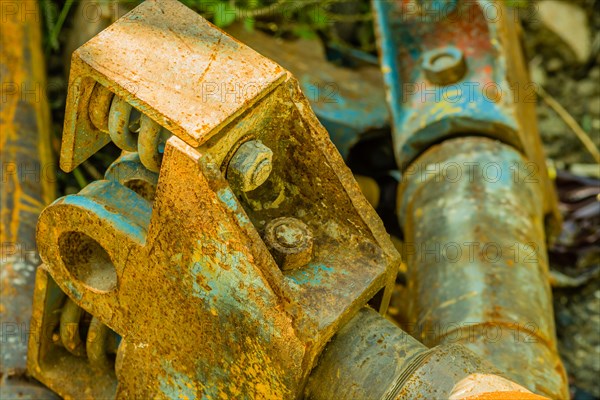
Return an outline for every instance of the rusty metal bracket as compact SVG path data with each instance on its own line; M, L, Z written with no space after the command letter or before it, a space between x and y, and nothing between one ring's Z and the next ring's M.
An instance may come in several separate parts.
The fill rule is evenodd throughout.
M500 2L485 0L433 0L398 1L373 1L384 80L388 94L394 134L394 149L399 168L404 172L417 157L431 146L447 139L466 136L485 136L504 142L523 152L539 174L539 185L544 194L543 209L548 218L550 237L558 233L561 218L556 205L556 194L546 173L545 160L536 121L535 108L536 99L534 87L529 79L520 45L519 28L516 17Z
M298 395L326 342L376 293L386 287L380 309L385 310L400 259L374 210L370 207L292 77L287 71L230 37L175 0L146 1L76 51L72 63L60 166L68 172L111 140L126 151L139 149L139 160L118 160L137 164L135 179L113 172L113 179L94 182L77 194L58 199L41 214L38 226L38 242L42 258L57 287L41 269L33 319L42 328L51 308L64 308L57 299L58 287L81 308L122 337L116 356L116 376L110 383L95 381L85 365L52 365L52 346L40 333L30 341L29 369L34 376L65 397L78 397L84 381L93 393L121 397L172 397L187 393L202 393L207 397L258 396L284 398ZM153 165L142 155L141 142L157 147L162 130L171 134L154 166L160 166L155 194L138 195L139 185L124 182L151 183ZM273 249L273 239L288 248L300 247L291 264L279 265L268 249ZM270 221L289 217L302 223L281 225L272 239L262 236ZM312 247L308 252L294 226L309 230ZM134 127L135 109L142 115L138 134ZM144 119L153 137L144 142ZM111 168L112 172L127 170L123 164ZM89 374L79 381L71 377Z

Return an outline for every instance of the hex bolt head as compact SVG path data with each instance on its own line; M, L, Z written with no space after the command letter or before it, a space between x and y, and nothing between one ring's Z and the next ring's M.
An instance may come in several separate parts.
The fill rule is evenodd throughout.
M308 226L301 221L297 219L289 217L283 217L272 220L268 223L265 229L264 238L265 242L276 262L282 270L292 270L306 265L312 259L313 241L312 234Z
M462 51L454 46L447 46L425 52L423 56L422 67L428 80L432 83L437 85L444 86L452 84L457 82L463 78L467 70L466 62Z
M227 168L226 176L232 185L243 192L247 192L255 189L264 183L268 178L272 170L272 160L273 152L267 147L257 140L252 140L242 144L237 150L231 159Z

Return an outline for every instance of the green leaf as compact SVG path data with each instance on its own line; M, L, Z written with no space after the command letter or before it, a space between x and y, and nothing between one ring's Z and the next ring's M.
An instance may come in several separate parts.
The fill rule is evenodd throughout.
M529 0L507 0L506 2L507 6L514 8L527 8L529 4Z
M213 20L215 24L219 27L223 28L228 26L232 24L236 20L238 13L236 8L227 3L217 3L214 8L214 13Z
M249 18L245 18L243 22L245 30L249 32L253 32L254 31L255 23L256 22L254 18L248 17Z
M315 39L318 37L317 35L310 25L304 24L297 24L299 25L295 25L292 29L293 34L294 34L299 37L305 39Z
M314 29L323 29L327 27L329 23L328 13L324 8L319 5L314 5L316 6L309 7L306 11L309 20Z

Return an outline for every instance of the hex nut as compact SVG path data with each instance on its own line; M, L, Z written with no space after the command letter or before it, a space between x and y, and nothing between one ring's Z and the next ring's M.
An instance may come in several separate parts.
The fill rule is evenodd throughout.
M255 189L264 183L268 178L272 170L272 160L273 152L258 140L252 140L244 143L239 147L231 159L227 168L226 177L233 186L243 192L247 192Z
M286 217L280 217L269 222L265 228L264 236L264 240L272 255L279 266L284 271L298 268L307 264L312 259L313 243L313 239L311 231L306 224L296 218Z
M432 83L437 85L444 86L457 82L463 78L467 70L466 62L462 51L454 46L448 46L428 51L424 53L423 58L422 67L425 73L426 78Z

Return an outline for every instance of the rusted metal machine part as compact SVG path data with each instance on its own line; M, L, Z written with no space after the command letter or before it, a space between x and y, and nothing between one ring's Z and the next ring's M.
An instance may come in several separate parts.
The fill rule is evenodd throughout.
M413 176L406 177L399 190L401 223L404 228L405 239L411 246L407 251L407 278L410 303L408 313L420 339L429 346L445 343L461 343L487 359L513 379L538 393L554 398L567 398L566 374L557 353L544 227L538 174L532 173L527 160L512 147L486 138L462 138L445 141L428 150L414 163L423 169Z
M567 383L565 373L557 353L547 267L546 238L555 235L560 224L555 194L548 178L536 125L533 88L529 82L519 43L517 19L500 2L482 1L404 1L374 1L384 77L388 90L393 122L395 153L405 180L399 189L399 215L406 245L409 293L412 303L407 318L419 328L416 334L429 346L458 340L532 390L557 398L567 398Z
M33 301L33 313L28 360L28 369L47 386L64 398L71 399L89 398L94 399L113 399L117 388L117 381L115 373L115 363L118 344L121 339L104 325L92 330L92 318L76 305L74 301L67 297L48 273L43 263L37 270L35 290ZM82 344L74 347L71 340L66 336L74 337ZM69 307L78 314L76 318L69 318Z
M327 61L325 57L325 51L320 41L304 39L293 41L283 41L256 30L249 33L240 23L227 28L227 32L260 53L276 62L291 72L298 80L304 94L308 99L313 110L328 132L332 141L345 159L347 158L350 148L357 143L362 135L377 129L389 128L390 121L381 72L377 65L366 65L353 69L337 66Z
M399 167L403 172L424 151L432 145L448 138L470 135L490 137L511 145L523 152L534 167L539 170L539 182L544 194L542 201L544 213L548 216L548 234L554 237L560 230L560 214L557 209L556 194L546 172L545 161L535 115L535 90L529 79L520 44L518 18L502 2L483 0L433 1L415 2L411 0L373 1L384 80L389 96L389 106L391 110L395 153Z
M33 304L34 314L32 319L30 345L28 356L30 371L43 371L45 384L65 398L77 399L84 395L89 398L104 399L114 397L117 387L115 368L116 355L121 338L99 320L83 310L59 288L47 271L47 266L41 265L37 273ZM125 153L106 170L105 179L130 189L149 202L154 200L159 175L148 170L143 166L137 153ZM95 265L110 261L105 253L91 244L92 250L97 250L97 254L89 261Z
M72 311L61 321L53 310L64 309L62 294L122 337L115 360L115 375L100 376L81 354L68 354L79 346L67 332L59 335L62 346L38 335L30 341L28 366L32 374L64 397L76 398L85 390L97 397L261 397L284 398L298 397L320 352L331 337L377 293L385 288L379 310L385 312L400 258L373 209L369 205L290 73L215 28L175 0L156 0L143 3L74 53L61 156L62 169L71 170L111 140L127 151L141 148L142 127L137 135L126 115L136 111L173 135L166 142L154 196L141 196L140 186L152 186L150 167L141 155L125 155L106 173L109 179L93 182L79 193L58 199L40 215L37 241L46 267L39 270L32 325L42 328L76 323L78 314ZM110 365L101 345L93 351L100 367ZM274 242L287 248L283 258L274 255ZM285 220L273 228L273 235L265 235L270 222Z
M341 329L324 351L311 375L306 389L305 398L315 400L361 399L365 400L394 399L466 399L476 392L497 398L507 399L507 393L518 393L521 397L511 397L521 399L529 393L526 389L501 377L499 371L493 366L459 344L454 344L439 346L429 349L373 310L364 307L348 324Z
M357 315L339 330L320 356L318 364L312 371L303 397L309 399L387 399L426 398L475 399L475 394L484 395L486 399L524 399L541 400L547 398L533 395L524 388L503 378L496 368L459 344L451 344L429 349L367 306L359 311ZM34 338L40 343L29 356L35 360L43 360L43 364L38 366L53 379L49 380L66 399L80 398L82 393L91 398L111 398L116 390L115 359L116 340L90 338L93 324L96 319L92 320L86 340L89 361L81 357L69 356L66 347L57 338L65 308L61 303L73 301L65 296L42 265L38 270L34 309L43 311L43 315L33 320L38 324L32 327L33 332L42 332ZM187 390L182 386L194 383L192 381L179 382L184 395L196 396L195 388L191 387ZM77 394L67 393L57 385L65 385L71 378L70 389ZM95 345L97 352L90 352L90 345ZM94 356L100 358L102 362L93 361ZM113 333L104 327L105 334ZM171 398L181 393L173 392ZM122 368L119 360L116 368Z
M0 313L1 331L0 380L0 398L46 399L55 398L54 394L25 376L27 341L30 332L31 302L34 287L35 271L39 262L35 241L35 226L39 213L55 196L54 166L51 153L49 109L45 95L46 79L41 44L40 19L37 1L2 3L2 23L0 27L0 64L1 76L0 141L2 193L0 197L1 220L0 239L1 246L0 273Z

